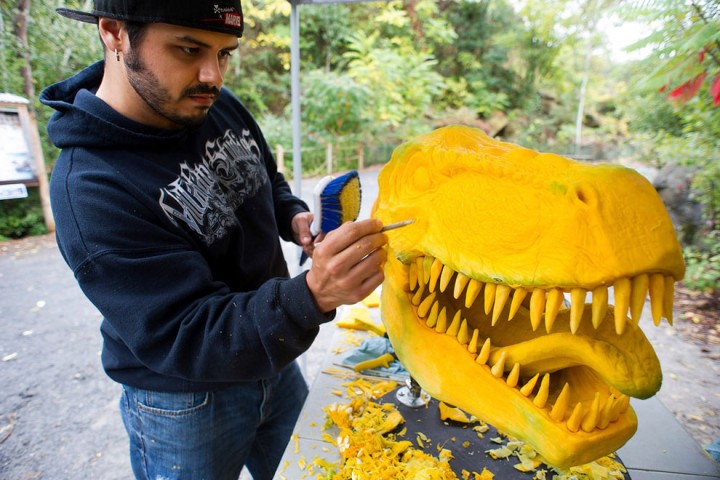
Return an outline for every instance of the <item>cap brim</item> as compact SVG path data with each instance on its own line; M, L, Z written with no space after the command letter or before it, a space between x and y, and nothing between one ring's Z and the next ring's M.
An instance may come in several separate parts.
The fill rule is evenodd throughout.
M57 8L56 12L61 15L68 18L88 23L98 23L98 16L90 13L64 8Z

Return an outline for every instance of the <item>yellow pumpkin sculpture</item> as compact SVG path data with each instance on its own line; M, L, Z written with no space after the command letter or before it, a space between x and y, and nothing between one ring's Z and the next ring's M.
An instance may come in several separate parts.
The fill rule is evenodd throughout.
M379 193L372 214L386 224L414 218L413 225L389 232L388 258L382 292L382 318L395 351L406 369L430 395L464 410L533 446L550 464L562 467L586 463L619 449L634 433L638 423L628 397L647 398L657 393L663 379L658 358L637 323L648 295L655 325L664 317L672 321L673 283L683 277L685 267L673 225L652 185L634 170L614 165L591 165L493 140L477 129L451 125L400 145L379 175Z

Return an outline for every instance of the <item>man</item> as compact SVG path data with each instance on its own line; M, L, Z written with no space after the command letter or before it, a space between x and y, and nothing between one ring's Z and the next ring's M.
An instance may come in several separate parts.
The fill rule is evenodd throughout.
M245 463L256 480L272 478L308 391L294 359L310 346L322 323L332 320L336 306L361 300L382 282L386 239L375 219L346 224L328 235L314 249L309 231L312 216L303 202L291 194L256 123L241 103L222 87L223 77L242 32L242 10L238 0L96 0L91 13L60 9L62 16L97 24L106 59L43 91L41 101L57 110L47 127L52 141L62 150L52 174L51 195L59 247L84 292L102 313L103 365L108 375L123 386L120 411L129 436L132 468L137 478L237 479ZM280 236L303 246L314 259L310 271L289 279L279 240Z

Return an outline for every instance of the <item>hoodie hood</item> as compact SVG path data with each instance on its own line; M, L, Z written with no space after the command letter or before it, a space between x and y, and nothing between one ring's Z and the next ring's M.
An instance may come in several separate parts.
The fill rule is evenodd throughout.
M112 148L134 146L138 148L157 147L167 142L176 142L186 136L187 128L172 130L150 127L130 119L120 114L95 95L103 77L104 61L99 61L71 77L44 89L39 98L42 103L56 110L48 124L47 130L52 143L59 148L75 147L98 148Z

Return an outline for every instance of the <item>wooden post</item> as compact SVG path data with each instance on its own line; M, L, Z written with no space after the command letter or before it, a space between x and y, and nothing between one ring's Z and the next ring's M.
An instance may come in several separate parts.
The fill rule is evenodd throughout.
M326 154L327 174L331 176L333 169L333 152L332 143L328 142L326 146Z
M50 204L49 183L43 154L35 116L33 112L25 105L18 109L21 123L27 122L31 141L31 147L36 164L38 181L39 194L46 227L49 232L55 232L55 224Z
M358 146L358 167L357 165L358 170L362 170L364 167L364 146L363 142L360 142Z
M284 150L282 146L283 145L278 144L277 146L276 144L276 159L278 170L279 173L283 174L285 173L284 156Z

